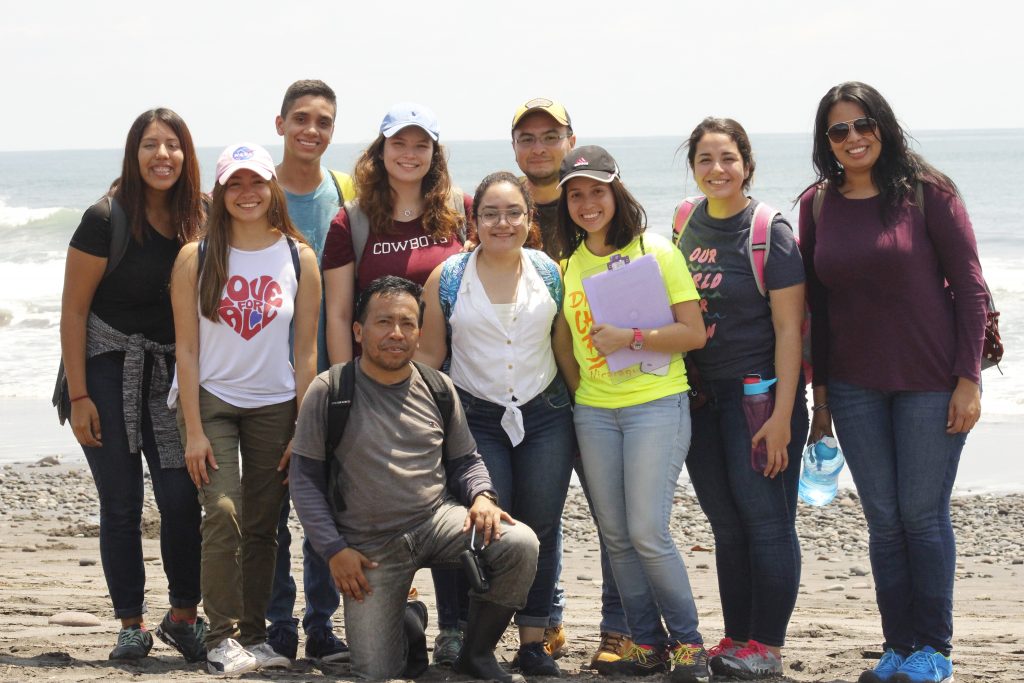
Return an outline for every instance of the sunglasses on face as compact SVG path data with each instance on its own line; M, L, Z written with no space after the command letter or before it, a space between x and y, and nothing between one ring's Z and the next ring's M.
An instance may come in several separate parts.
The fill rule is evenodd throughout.
M826 134L829 140L835 144L839 144L845 141L849 136L851 128L857 132L859 136L873 135L877 135L877 124L876 120L870 117L862 117L849 121L837 122L827 129Z

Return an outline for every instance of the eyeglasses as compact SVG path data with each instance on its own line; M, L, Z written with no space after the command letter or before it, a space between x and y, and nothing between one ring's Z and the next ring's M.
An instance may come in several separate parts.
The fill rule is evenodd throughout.
M858 135L864 136L877 134L877 122L874 118L868 117L862 117L853 120L840 122L834 124L827 129L826 134L829 140L835 144L839 144L845 141L849 136L852 123L852 129L856 131Z
M568 133L562 134L551 132L538 136L526 134L520 136L514 140L515 146L526 149L532 147L538 142L545 147L553 147L559 144L560 141L569 137Z
M482 211L478 214L478 219L480 223L486 227L494 227L498 225L503 217L510 227L517 227L523 224L526 214L522 209L515 208L504 212L496 210L486 209Z

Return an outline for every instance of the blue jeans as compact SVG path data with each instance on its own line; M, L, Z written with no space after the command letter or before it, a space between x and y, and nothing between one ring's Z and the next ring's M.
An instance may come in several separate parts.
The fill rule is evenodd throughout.
M129 451L123 411L122 384L124 354L114 352L93 357L86 362L86 380L88 392L99 413L103 446L95 448L82 446L95 482L100 501L100 555L116 618L133 618L145 613L145 571L142 548L141 525L144 494L144 481L140 454ZM160 544L163 569L168 581L170 607L193 608L200 602L201 512L196 489L184 467L169 469L161 468L147 402L142 401L142 455L146 459L161 520ZM151 369L151 359L147 357L143 390L146 395Z
M600 632L630 635L624 611L604 541L599 534L599 551L602 579ZM558 563L555 576L556 585L549 617L549 625L555 627L563 624L563 612L566 602L564 589L560 584L562 565L562 530L559 526L558 537ZM573 468L577 474L596 527L598 525L581 460L578 456L574 458Z
M780 647L784 645L787 627L797 599L801 566L800 547L795 525L802 450L808 430L808 416L803 382L801 378L793 407L787 469L770 480L750 466L751 441L742 405L742 379L703 382L709 403L692 413L693 436L686 467L702 509L710 521L715 538L717 572L726 636L744 642L751 638L769 646Z
M364 569L365 576L373 591L360 601L344 596L346 633L351 651L351 671L355 676L377 680L398 678L405 666L408 647L403 625L407 595L417 568L428 566L459 567L459 555L466 549L467 537L462 529L467 513L466 508L446 500L427 520L397 535L377 549L362 551L371 560L378 563L377 567ZM489 592L475 595L475 599L515 609L523 607L535 572L538 543L536 537L526 524L521 523L513 526L503 525L501 538L482 550L490 586Z
M950 498L966 434L947 435L945 429L950 392L882 392L836 381L829 382L828 395L837 436L840 441L863 506L869 533L869 552L876 585L876 595L886 647L906 652L928 646L948 654L952 636L952 603L956 556L955 538L950 518Z
M525 435L523 442L513 447L500 422L506 408L459 390L467 421L499 497L500 504L514 519L526 523L536 534L540 545L536 573L524 608L516 612L515 623L520 626L547 628L554 590L558 560L558 533L571 474L574 451L572 413L568 391L559 376L542 393L521 406Z
M302 545L303 561L303 587L306 605L302 623L303 629L307 634L322 630L333 631L332 617L340 605L340 595L326 562L318 555L305 538ZM273 629L285 629L297 634L297 620L292 616L296 598L296 584L291 575L291 558L290 553L291 535L288 523L291 508L289 495L285 494L278 526L278 545L274 578L271 597L266 616Z
M702 643L695 603L684 563L669 532L669 522L676 484L689 446L690 420L687 394L680 393L638 405L616 409L605 409L577 404L574 415L577 437L600 532L606 544L632 638L638 644L656 646L666 644L666 628L669 640L689 643Z

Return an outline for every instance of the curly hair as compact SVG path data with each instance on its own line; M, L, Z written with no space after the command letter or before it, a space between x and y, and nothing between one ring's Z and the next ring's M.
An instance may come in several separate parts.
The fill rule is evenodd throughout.
M394 232L393 218L394 204L394 195L383 160L383 152L387 138L381 133L361 154L356 163L354 173L357 188L359 206L369 219L371 234L386 234ZM452 185L445 157L445 148L439 143L432 143L432 150L430 167L421 182L421 191L424 202L423 227L426 234L437 240L450 239L455 237L463 223L462 217L450 204Z

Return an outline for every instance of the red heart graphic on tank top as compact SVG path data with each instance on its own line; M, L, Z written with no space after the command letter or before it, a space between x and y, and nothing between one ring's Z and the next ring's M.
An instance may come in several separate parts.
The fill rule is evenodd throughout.
M266 327L275 319L283 302L281 297L282 287L270 276L265 275L250 281L236 275L229 279L225 288L226 295L219 304L218 311L220 318L245 340L249 340Z

